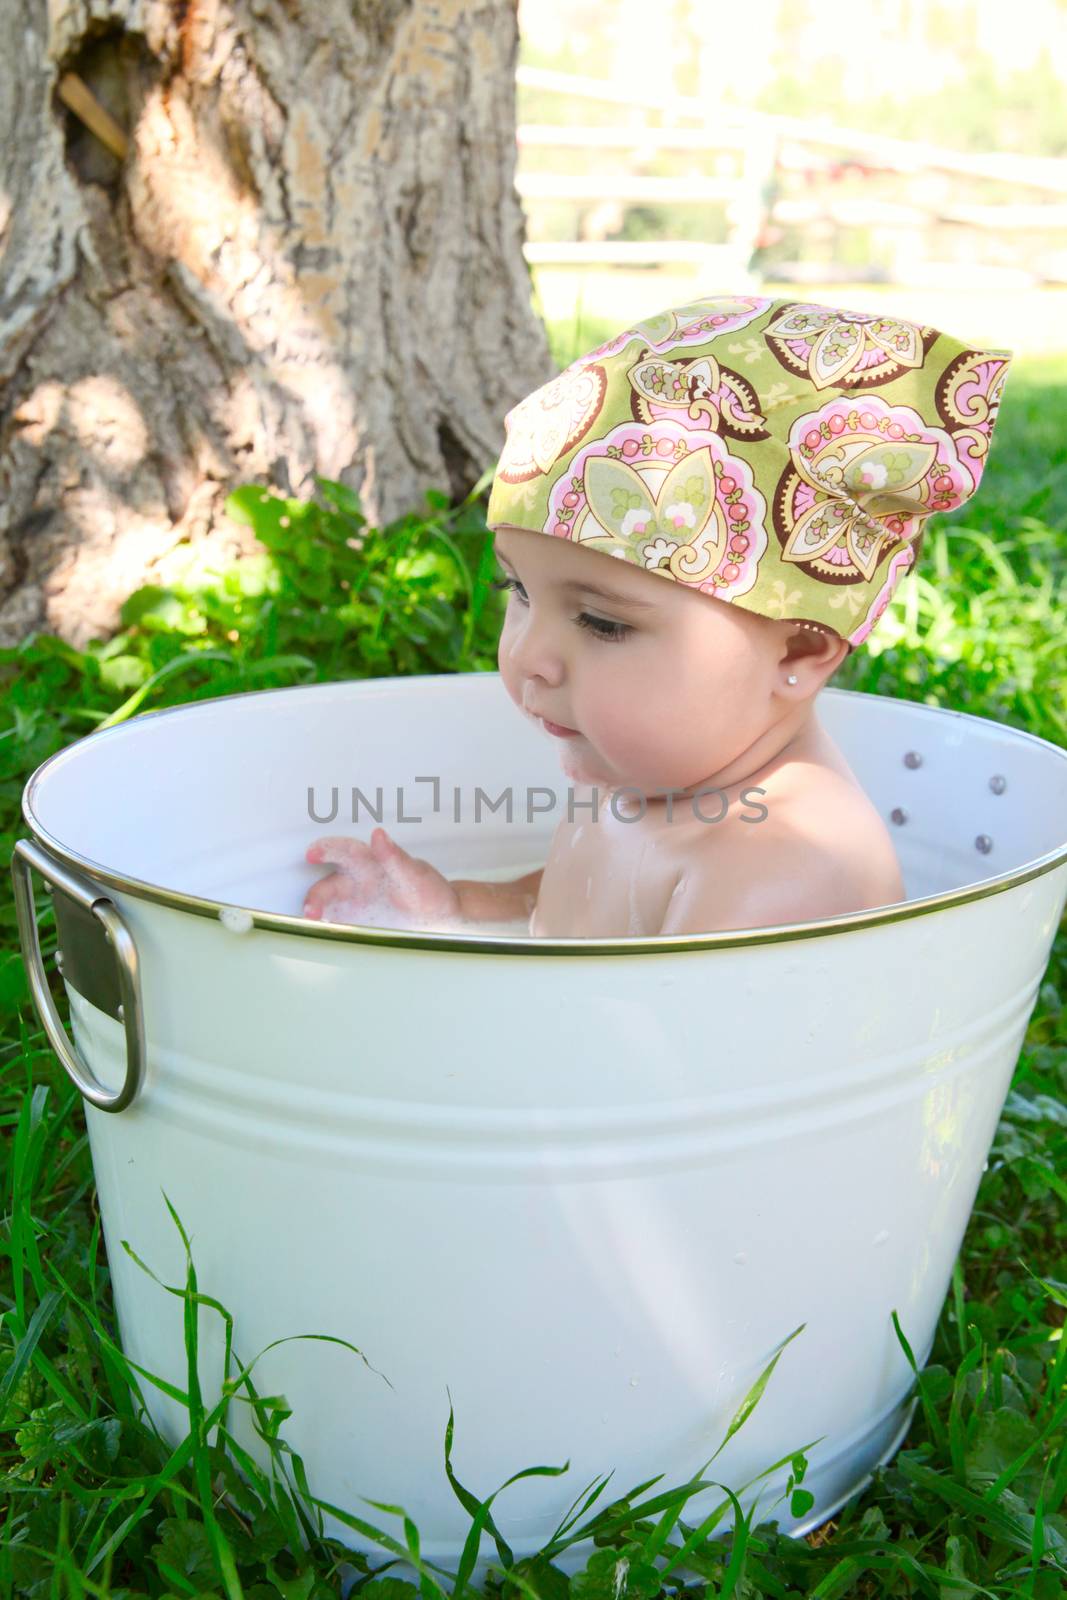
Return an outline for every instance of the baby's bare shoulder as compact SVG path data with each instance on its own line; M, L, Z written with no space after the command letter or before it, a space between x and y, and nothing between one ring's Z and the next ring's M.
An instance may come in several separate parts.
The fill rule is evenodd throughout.
M767 791L762 803L767 815L754 822L732 817L727 834L710 829L694 839L661 930L665 934L775 925L838 916L903 900L904 888L891 838L875 807L853 778L831 770L815 769Z

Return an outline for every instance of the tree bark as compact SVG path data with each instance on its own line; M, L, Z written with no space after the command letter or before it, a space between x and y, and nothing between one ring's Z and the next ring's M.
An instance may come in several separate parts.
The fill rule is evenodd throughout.
M543 328L532 311L514 169L515 0L48 0L7 0L0 91L0 645L45 626L78 645L113 631L122 599L142 581L165 579L168 556L180 546L202 545L212 558L255 548L249 533L224 517L223 498L237 482L264 481L290 494L310 494L315 473L342 480L360 493L368 517L379 522L420 506L428 486L463 494L500 451L506 409L553 373ZM111 133L85 126L83 85L113 121ZM68 109L72 82L84 114Z

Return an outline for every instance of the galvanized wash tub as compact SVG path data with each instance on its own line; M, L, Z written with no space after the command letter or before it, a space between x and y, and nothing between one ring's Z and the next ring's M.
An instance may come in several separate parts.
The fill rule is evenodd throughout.
M420 1527L424 1555L454 1570L470 1522L444 1476L443 1437L452 1393L457 1477L481 1497L527 1465L572 1463L566 1476L522 1479L493 1504L498 1526L519 1556L544 1544L584 1484L615 1468L607 1500L660 1472L680 1483L712 1455L745 1392L793 1329L759 1405L715 1462L711 1475L736 1489L809 1442L809 1514L773 1513L797 1534L826 1520L902 1442L911 1374L891 1322L894 1309L918 1361L925 1358L1067 893L1067 752L985 719L830 689L819 698L824 722L894 831L909 898L897 906L829 921L680 939L536 940L509 929L456 935L322 925L298 914L311 880L303 850L322 830L369 836L370 818L351 824L349 789L359 787L400 842L453 876L516 876L542 863L559 811L525 816L529 791L564 793L553 744L515 711L495 674L354 682L236 696L152 714L85 739L47 761L30 780L14 867L25 956L51 1037L91 1100L86 1112L123 1343L134 1361L184 1387L181 1307L132 1262L123 1240L167 1282L181 1282L184 1255L160 1193L165 1191L192 1237L201 1288L232 1309L242 1360L284 1335L321 1331L359 1345L376 1372L338 1345L290 1342L268 1353L255 1371L261 1393L285 1393L294 1411L285 1431L321 1497L401 1532L359 1497L402 1504ZM67 1047L38 968L29 865L54 883L76 1053ZM148 1387L153 1414L172 1439L186 1432L185 1412ZM740 1496L765 1516L785 1488L785 1470ZM205 1317L203 1383L217 1394L218 1328ZM474 812L476 786L495 799L510 785L515 809ZM705 1490L684 1515L693 1524L723 1496Z

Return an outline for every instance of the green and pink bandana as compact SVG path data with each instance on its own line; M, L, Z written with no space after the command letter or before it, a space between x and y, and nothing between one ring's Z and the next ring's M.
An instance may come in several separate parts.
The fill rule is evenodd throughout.
M539 531L611 555L768 618L820 624L856 646L864 642L919 553L928 516L960 507L976 493L984 470L1011 351L973 349L930 326L791 300L723 295L697 301L648 318L577 361L513 409L487 512L489 525Z

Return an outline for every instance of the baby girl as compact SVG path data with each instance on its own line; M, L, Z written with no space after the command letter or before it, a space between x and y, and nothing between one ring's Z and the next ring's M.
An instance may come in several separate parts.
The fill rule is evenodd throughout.
M604 937L691 934L830 918L901 901L906 894L888 829L819 720L817 695L847 654L864 643L919 552L928 515L960 506L975 493L984 468L1010 353L969 348L931 327L806 303L724 295L650 317L579 360L512 410L487 514L509 601L497 654L502 682L515 705L554 741L575 800L553 837L545 867L509 883L449 879L376 828L367 842L333 836L310 845L306 860L336 868L307 893L305 917L440 929L526 918L535 937Z

